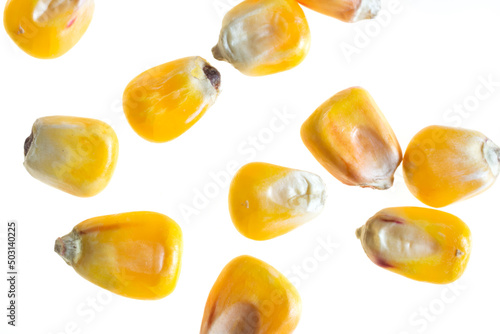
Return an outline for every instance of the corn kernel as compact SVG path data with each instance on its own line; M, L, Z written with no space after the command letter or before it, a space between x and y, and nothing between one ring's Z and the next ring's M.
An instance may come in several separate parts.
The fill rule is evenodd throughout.
M4 25L7 32L12 39L23 51L32 56L38 58L47 59L60 57L71 49L80 39L87 29L91 21L94 10L94 0L9 0L6 5L4 16Z
M241 256L232 260L222 271L210 292L205 308L200 334L289 334L293 332L299 321L301 310L301 300L299 294L286 277L265 262L249 256Z
M413 207L401 207L384 209L368 220L366 224L355 232L361 241L363 248L370 260L381 267L414 280L440 284L446 284L455 281L463 274L468 262L471 250L471 233L466 224L456 216L437 210Z
M488 189L495 181L500 171L500 148L480 132L464 129L440 126L431 126L422 130L414 136L408 146L404 157L403 166L404 178L407 185L412 194L425 204L434 207L443 207L458 201L472 197Z
M80 275L87 280L105 289L122 296L136 299L151 300L164 298L174 290L180 273L182 250L182 232L176 222L164 215L153 212L130 212L93 218L82 222L74 227L70 233L55 241L55 251Z
M33 177L51 186L76 196L83 197L90 197L99 193L107 186L114 172L118 156L118 140L114 131L107 123L92 119L64 116L52 116L37 119L32 128L32 133L26 140L24 146L24 166Z
M386 189L392 187L395 171L403 159L401 149L394 133L387 121L367 91L357 86L343 91L335 95L324 103L306 120L301 129L301 135L304 143L316 159L334 176L345 184L378 189Z
M304 13L295 0L245 0L229 11L224 17L218 43L212 50L214 58L228 62L244 74L251 76L259 76L271 74L291 69L301 63L309 51L310 43L310 31Z
M234 177L230 186L229 199L229 210L234 225L241 234L253 240L267 240L284 234L313 219L322 211L326 197L325 185L319 176L308 172L292 169L265 163L249 163L241 168Z
M149 141L159 143L169 141L178 137L195 124L215 101L219 93L220 81L220 73L201 57L186 57L161 65L144 72L131 81L125 90L123 97L123 103L124 111L129 123L138 135Z
M381 8L381 0L297 0L303 5L313 10L346 22L357 22L361 20L375 18Z

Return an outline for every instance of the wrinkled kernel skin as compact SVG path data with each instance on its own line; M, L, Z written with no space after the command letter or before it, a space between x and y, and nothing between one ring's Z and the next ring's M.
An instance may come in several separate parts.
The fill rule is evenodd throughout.
M381 0L298 0L299 3L315 11L335 18L348 23L357 22L362 20L375 18L381 9Z
M368 92L361 87L353 87L338 93L321 105L304 123L301 128L301 136L305 145L317 160L336 178L347 185L384 189L391 187L393 183L393 176L402 159L402 152L394 132Z
M260 76L272 74L288 70L298 65L305 59L310 47L310 30L305 16L302 9L295 0L245 0L231 9L224 17L218 43L213 49L214 58L227 61L244 74L250 76Z
M406 150L403 162L403 173L405 182L413 195L427 205L438 208L472 197L488 189L495 181L497 176L492 171L485 158L482 150L485 144L489 139L480 132L464 129L440 126L431 126L422 130L413 137ZM498 155L499 153L491 152Z
M65 116L50 116L37 119L34 124L32 130L31 141L27 140L25 147L25 155L24 166L33 177L53 187L79 197L88 197L95 196L105 188L110 181L116 167L118 156L118 139L113 129L106 123L93 119Z
M356 232L367 255L374 263L390 271L414 280L438 284L448 284L460 278L465 270L468 263L471 251L471 233L467 225L457 217L448 213L437 210L417 207L399 207L383 209L379 212ZM372 225L377 223L381 225L387 224L387 228L399 228L401 232L406 230L420 233L415 240L409 239L401 245L401 252L406 251L420 242L425 248L418 249L410 256L396 252L394 248L379 246L384 241L375 235ZM387 246L392 240L386 240ZM381 254L382 250L386 252L385 256ZM384 237L387 238L387 230ZM421 256L417 256L420 252Z
M82 37L90 24L94 10L94 0L80 0L81 4L78 6L78 0L67 0L60 7L47 10L44 14L36 18L34 14L36 6L39 1L33 0L9 0L6 5L4 13L4 25L7 32L14 42L25 52L34 57L44 59L50 59L60 57L71 49Z
M157 143L162 143L175 139L192 127L204 114L207 109L214 103L219 92L220 74L201 57L187 57L170 62L145 71L130 82L126 88L123 97L123 106L125 114L129 123L136 133L146 140ZM210 71L205 71L208 65Z
M229 210L234 225L241 234L253 240L266 240L280 236L289 232L319 215L323 207L326 196L325 186L320 177L310 173L265 163L256 162L245 165L236 173L230 185L229 198Z
M298 2L311 9L321 13L335 18L345 22L351 22L363 0L299 0Z
M200 334L239 334L243 333L260 334L292 334L299 322L301 311L301 300L297 291L286 277L265 262L249 256L241 256L232 260L223 270L211 290L206 304L201 327Z
M122 296L142 300L152 300L164 298L174 290L180 273L182 250L183 245L181 229L177 223L165 215L153 212L130 212L93 218L78 224L74 229L81 238L81 258L72 265L75 271L85 279L105 289Z

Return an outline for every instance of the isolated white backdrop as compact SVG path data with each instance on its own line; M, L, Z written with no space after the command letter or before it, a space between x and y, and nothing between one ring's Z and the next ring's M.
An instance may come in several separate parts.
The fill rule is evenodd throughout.
M346 24L305 9L312 33L312 49L303 64L285 73L257 78L243 76L229 65L213 60L210 49L217 41L223 10L236 2L232 0L140 1L97 1L95 15L90 28L78 45L62 58L49 61L33 59L19 51L2 28L0 32L0 203L1 239L0 268L6 268L5 235L8 218L19 222L19 327L12 329L6 326L5 310L1 312L0 333L72 334L77 333L197 333L210 288L224 265L237 255L248 254L260 258L287 274L297 286L303 300L303 315L295 333L404 334L498 332L500 281L498 257L500 183L479 197L444 208L467 222L473 233L473 252L467 272L455 285L443 286L414 282L379 268L368 260L353 232L381 208L393 206L423 206L407 191L399 171L393 190L377 191L344 186L325 171L304 148L299 135L300 124L325 100L340 90L359 84L369 90L390 122L404 149L415 132L430 124L457 125L478 130L500 143L500 85L493 86L489 98L473 99L483 77L500 83L498 33L500 29L500 3L490 0L394 0L383 3L389 14L381 30L373 23ZM148 209L166 214L178 222L184 231L185 245L181 277L175 293L160 301L137 301L109 294L80 277L53 252L53 241L81 221L93 216ZM232 227L227 206L227 186L212 187L215 193L198 213L187 219L179 208L192 205L196 193L211 183L210 173L221 173L232 160L240 164L250 161L263 161L318 173L327 183L329 192L326 209L317 219L286 235L270 241L256 242L244 238ZM106 190L94 198L80 199L51 188L32 178L23 168L23 144L36 118L51 115L72 115L101 119L112 125L120 138L120 155L116 173ZM154 144L144 141L131 130L123 116L120 103L122 91L133 77L152 66L190 55L201 55L221 71L223 91L216 103L190 131L170 143ZM291 114L287 125L269 135L268 127L276 112ZM328 256L314 256L319 246L329 242L336 246ZM7 287L3 278L0 285L0 305L5 309ZM349 60L341 50L349 45L358 48ZM253 155L248 148L252 137L261 136ZM470 111L460 114L454 107L465 103ZM368 31L372 37L362 39L359 31Z

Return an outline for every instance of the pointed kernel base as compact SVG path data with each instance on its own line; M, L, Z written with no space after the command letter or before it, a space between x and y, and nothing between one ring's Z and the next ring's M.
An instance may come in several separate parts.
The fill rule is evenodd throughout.
M212 52L213 56L216 60L222 61L226 61L226 60L221 53L219 47L218 43L217 45L212 48Z
M73 266L80 259L81 255L81 239L79 233L73 230L72 232L62 237L57 239L55 243L54 250L57 254L59 254L68 265Z

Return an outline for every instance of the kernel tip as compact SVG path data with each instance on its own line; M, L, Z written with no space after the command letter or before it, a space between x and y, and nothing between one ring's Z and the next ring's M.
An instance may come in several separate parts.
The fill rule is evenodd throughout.
M204 72L207 78L215 89L218 91L221 83L221 77L219 71L215 68L210 65L206 64L203 68L203 72Z
M362 234L363 230L363 227L359 227L361 228L356 229L355 236L356 234L357 239L361 239Z
M212 50L213 57L217 60L221 61L225 60L221 53L218 45L217 45L213 47Z
M24 143L24 156L26 156L30 148L34 138L33 132L31 132L30 136L26 138L25 142Z

